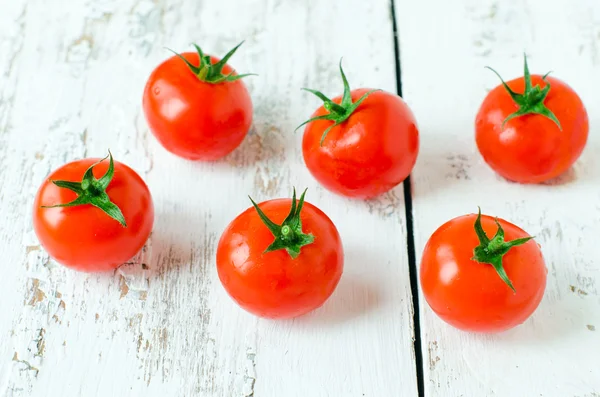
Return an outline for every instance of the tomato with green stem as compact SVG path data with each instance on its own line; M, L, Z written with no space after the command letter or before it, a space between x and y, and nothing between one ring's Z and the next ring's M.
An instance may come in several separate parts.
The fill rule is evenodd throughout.
M314 205L304 201L306 189L297 202L295 190L292 199L273 199L257 204L250 198L252 205L233 220L223 232L218 244L216 259L218 276L226 291L238 305L247 311L261 317L276 319L291 318L303 315L323 305L335 290L342 275L344 255L340 236L335 226L326 214Z
M502 83L489 92L479 108L475 122L475 136L477 146L485 162L497 173L508 180L521 183L540 183L558 177L570 168L580 156L587 142L589 127L587 112L580 98L574 90L562 81L547 75L531 75L525 57L523 77L504 82L498 73L490 68L500 79Z
M221 59L205 54L199 46L194 44L196 52L177 53L156 67L148 78L143 95L143 110L151 132L166 150L185 159L204 161L214 161L227 155L239 146L249 131L252 121L253 106L249 92L241 79L251 74L237 74L227 62L242 43L240 43L230 51Z
M424 249L420 266L420 282L425 299L433 311L442 319L458 329L477 332L502 332L523 323L537 308L543 297L546 285L547 269L540 248L526 232L517 226L505 220L482 215L480 211L477 215L473 214L457 217L440 226L430 237Z
M112 270L134 257L145 244L152 230L154 219L154 208L151 194L147 186L138 174L125 164L114 161L110 151L108 157L103 159L88 158L67 163L51 173L39 188L34 201L33 220L34 230L42 246L52 258L66 267L87 272L98 272Z
M310 119L301 124L298 128L306 125L303 136L302 147L304 162L314 178L327 189L343 196L365 199L373 198L390 190L404 181L410 173L416 161L419 147L419 133L416 121L412 112L400 96L377 89L368 89L364 88L351 90L340 61L339 67L344 87L343 95L330 99L320 92L310 89L304 89L320 98L325 103L316 110Z

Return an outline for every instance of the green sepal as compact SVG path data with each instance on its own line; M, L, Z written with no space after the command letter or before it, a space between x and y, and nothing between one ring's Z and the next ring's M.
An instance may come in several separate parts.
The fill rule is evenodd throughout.
M264 253L275 251L284 248L293 259L299 256L301 248L314 242L314 236L311 234L305 234L302 230L302 224L300 216L302 208L304 204L304 200L307 189L304 190L298 202L296 200L296 191L294 187L293 193L292 204L289 213L281 225L279 225L270 220L267 216L254 201L250 196L249 198L257 213L261 220L273 235L276 239L265 249Z
M515 112L506 117L502 124L502 129L508 121L515 118L529 114L537 114L548 118L554 122L562 132L562 127L559 121L552 111L543 103L548 94L550 89L550 84L546 79L550 72L544 75L541 79L547 84L542 90L539 85L532 87L531 75L528 67L526 55L524 53L524 74L525 88L523 94L515 93L495 70L488 66L485 68L489 69L499 77L503 85L513 100L519 107Z
M492 265L501 279L515 292L516 291L503 266L502 261L503 256L512 248L526 243L535 237L529 237L521 238L506 242L504 240L504 231L499 221L495 218L495 222L498 227L497 232L491 240L487 236L481 224L481 211L479 207L478 215L474 224L474 228L479 240L480 245L474 248L474 254L471 259L478 262Z
M305 91L312 93L324 102L323 107L330 113L323 115L314 117L301 123L295 130L296 131L303 126L311 122L318 120L329 120L335 122L323 131L320 141L321 147L327 135L331 129L347 120L366 98L372 93L381 90L379 89L370 90L360 97L356 102L352 103L351 90L348 81L342 67L342 59L340 59L339 67L343 82L344 90L340 104L337 104L329 98L319 91L306 88L301 88Z
M255 75L251 73L247 74L236 75L232 72L225 76L222 71L227 62L236 51L243 43L243 41L232 49L221 59L217 63L212 64L210 56L205 54L197 44L193 44L198 54L200 64L197 66L193 64L180 54L170 49L167 49L172 52L178 57L183 60L188 67L201 81L213 84L235 81L248 76Z
M114 175L114 164L112 155L109 150L109 155L101 160L91 165L85 172L81 182L77 182L60 180L51 180L52 183L61 188L69 189L77 194L77 198L69 203L45 206L41 208L71 207L82 205L91 205L97 207L109 216L120 223L123 227L127 227L125 219L119 207L111 201L106 191ZM106 173L100 179L96 179L93 174L93 168L109 157L109 166Z

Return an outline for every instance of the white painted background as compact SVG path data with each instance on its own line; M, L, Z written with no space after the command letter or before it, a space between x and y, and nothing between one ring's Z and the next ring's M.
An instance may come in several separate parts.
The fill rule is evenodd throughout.
M342 55L351 87L367 86L396 91L394 40L389 0L219 0L90 0L84 1L0 0L0 247L2 270L0 281L0 396L78 396L375 397L418 396L402 186L372 202L357 202L332 195L318 186L301 163L300 135L292 130L318 107L318 101L299 87L319 88L331 96L342 90L336 63ZM427 238L443 221L481 206L487 212L515 222L539 238L550 270L546 295L538 311L523 326L497 336L470 335L453 329L436 318L419 295L425 396L596 397L600 396L600 165L600 4L595 0L547 1L395 0L404 96L421 126L421 149L412 180L417 262ZM347 258L341 284L324 307L303 318L285 322L258 319L239 309L223 291L214 268L215 245L226 224L249 205L248 193L258 200L289 195L292 186L309 188L307 200L321 207L339 227ZM37 187L52 169L80 157L105 155L107 148L145 177L157 206L154 232L144 252L114 274L90 275L67 270L50 260L38 244L31 227L31 207ZM590 115L590 139L583 156L570 173L551 185L521 186L499 179L479 158L473 138L473 120L481 99L499 81L482 66L491 65L508 79L522 72L522 51L528 52L532 72L547 72L568 82L582 97ZM255 122L252 131L237 152L217 164L190 163L165 153L149 133L141 111L142 90L150 70L170 54L164 47L185 51L195 41L207 51L220 56L244 38L246 42L230 62L238 71L260 74L246 79L255 105Z

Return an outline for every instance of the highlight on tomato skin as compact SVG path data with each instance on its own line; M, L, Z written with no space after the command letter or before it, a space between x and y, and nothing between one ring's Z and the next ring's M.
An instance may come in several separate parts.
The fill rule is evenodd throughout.
M424 248L420 265L420 283L423 294L430 308L445 322L460 330L471 332L493 333L502 332L520 325L532 315L539 305L544 295L547 279L547 268L539 245L524 230L508 221L479 213L460 216L452 219L442 225L431 235Z
M505 82L496 71L490 68L500 79L501 83L488 93L481 104L475 119L475 139L479 152L488 166L501 176L510 181L527 184L533 184L546 182L563 174L579 159L586 145L589 131L589 124L587 111L581 99L573 89L564 82L548 74L544 75L530 74L525 55L523 76Z
M158 65L151 73L146 83L142 98L143 111L150 130L159 143L169 152L184 159L199 161L215 161L224 157L234 151L243 141L251 127L253 116L253 106L250 94L242 79L251 74L238 74L227 62L243 42L233 48L221 59L205 53L198 45L194 44L195 52L176 53Z
M252 205L231 221L222 234L217 247L216 262L219 279L228 295L243 309L256 316L273 319L288 319L304 315L322 306L334 292L342 276L344 259L343 247L337 228L326 214L313 204L304 201L305 191L297 202L295 190L292 199L286 198L271 199L257 204L251 199Z
M330 191L343 196L360 199L370 199L386 193L403 182L410 174L416 162L419 149L419 131L415 117L411 110L400 96L378 89L359 88L351 90L340 61L339 68L344 87L343 93L332 100L317 90L305 89L323 101L323 105L316 109L310 118L297 127L305 126L302 143L302 150L304 162L312 176L324 187Z
M154 221L154 206L151 194L146 184L138 174L128 166L113 159L110 153L105 159L87 158L70 162L53 171L41 184L36 194L33 209L33 227L39 242L51 258L68 268L85 272L98 272L111 271L131 259L141 250L148 239L152 230Z

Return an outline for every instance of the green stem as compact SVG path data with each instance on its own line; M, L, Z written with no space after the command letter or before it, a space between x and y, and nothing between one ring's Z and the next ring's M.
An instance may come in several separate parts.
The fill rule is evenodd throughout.
M291 228L287 225L283 225L281 229L281 231L282 237L287 239L288 238L293 237L293 232Z
M199 56L199 65L195 66L179 53L169 49L172 52L182 60L183 60L189 69L196 75L199 80L207 83L216 84L228 81L234 81L254 74L247 74L235 75L233 71L225 76L222 71L227 62L236 51L243 43L242 41L225 55L221 60L214 64L212 64L210 56L205 54L197 44L193 44Z
M480 245L474 248L474 254L471 259L478 262L492 265L501 279L515 292L516 291L503 266L502 261L503 256L512 248L524 244L534 237L528 237L516 239L508 242L504 241L504 231L497 219L495 221L498 228L494 237L490 240L483 229L481 222L481 210L479 209L478 215L474 225L474 228L479 240Z
M91 165L84 174L81 182L77 182L60 180L52 180L52 183L61 188L69 189L77 194L77 198L69 203L46 206L42 206L42 208L70 207L84 205L90 205L95 206L120 223L123 227L127 227L125 219L119 207L111 201L106 191L114 175L114 164L112 155L109 150L109 155L96 163ZM109 157L109 166L106 173L100 179L96 179L93 174L93 168Z
M266 248L265 253L281 249L285 249L291 257L295 259L299 256L301 247L311 244L314 240L314 236L310 234L304 234L302 230L302 225L300 217L301 211L304 204L304 199L306 192L306 188L301 196L299 202L296 202L296 192L294 187L292 201L292 203L290 211L286 218L280 226L271 221L267 216L253 200L250 196L250 199L261 220L274 236L275 240Z
M495 70L488 66L485 66L496 74L500 79L504 87L518 107L517 111L509 115L502 123L502 129L508 121L515 118L529 114L537 114L548 118L554 122L562 132L561 125L559 121L551 110L547 108L544 102L550 90L550 84L546 79L548 73L541 78L547 85L542 89L538 84L533 88L526 55L524 53L524 74L525 88L522 94L517 93L512 90Z
M304 122L297 127L296 131L301 127L311 122L318 120L327 120L335 122L327 128L323 133L320 140L321 147L327 135L331 129L347 120L357 109L364 100L372 93L376 91L381 91L378 89L370 90L359 98L356 102L352 103L351 90L348 81L342 67L342 60L340 59L339 67L344 86L344 90L340 104L336 103L319 91L306 88L302 89L313 94L319 98L324 102L323 107L330 113L323 115L314 117Z

